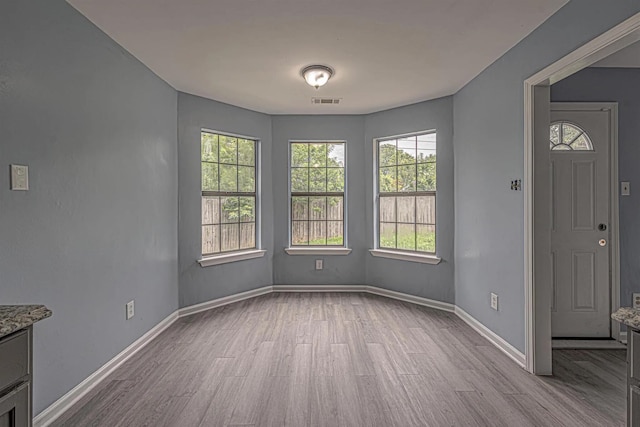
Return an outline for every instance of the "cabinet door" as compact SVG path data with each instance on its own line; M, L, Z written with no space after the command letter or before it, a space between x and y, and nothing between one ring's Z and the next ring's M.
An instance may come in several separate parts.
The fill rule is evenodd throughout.
M30 395L29 383L25 383L0 398L0 427L31 427L30 413L31 414L29 399Z

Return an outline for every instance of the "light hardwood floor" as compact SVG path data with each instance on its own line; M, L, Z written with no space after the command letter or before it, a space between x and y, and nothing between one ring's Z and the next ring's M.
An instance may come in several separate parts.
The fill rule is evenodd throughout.
M274 293L180 319L62 416L54 425L77 426L368 426L621 426L625 419L625 355L623 350L554 350L554 377L545 378L529 375L453 314L371 295L352 293Z

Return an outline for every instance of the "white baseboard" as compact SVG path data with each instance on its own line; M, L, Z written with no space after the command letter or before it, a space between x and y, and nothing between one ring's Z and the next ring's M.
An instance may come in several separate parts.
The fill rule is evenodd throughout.
M174 312L71 390L35 417L33 421L33 427L44 427L48 426L95 387L111 373L135 354L179 318L273 292L360 292L373 294L440 310L454 313L524 369L525 361L525 356L514 347L460 308L452 304L368 285L274 285L267 286L182 308ZM621 337L626 343L626 333L622 332Z
M366 292L366 286L364 285L272 285L273 292Z
M205 311L222 306L252 298L273 292L273 286L266 286L260 288L228 296L181 308L178 311L178 317L183 317Z
M449 312L454 312L455 308L454 304L438 301L403 293L399 292L376 287L374 286L366 286L366 291L369 293L389 298L403 301Z
M476 331L509 357L524 369L525 369L525 355L506 341L469 314L460 307L456 306L455 311L456 315L459 317Z
M628 336L628 332L626 331L621 331L619 337L620 342L627 344Z
M33 420L33 427L44 427L49 425L94 388L109 375L171 325L178 317L176 310L142 336L109 361L79 384L37 415Z

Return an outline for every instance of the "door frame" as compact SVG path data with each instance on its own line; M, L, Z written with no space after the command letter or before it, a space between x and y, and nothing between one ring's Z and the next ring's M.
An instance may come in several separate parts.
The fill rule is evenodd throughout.
M542 149L534 151L536 138L547 140L550 109L550 86L555 83L640 40L640 13L638 13L560 59L524 81L524 174L523 178L524 206L524 257L525 311L525 367L529 372L539 375L552 375L551 318L551 285L543 276L549 270L550 216L544 213L549 211L550 205L546 191L549 185L549 166ZM616 240L612 245L611 253L619 257L618 236L618 199L617 153L611 153L611 160L617 162L610 172L616 174L611 194L611 238ZM611 260L612 287L619 287L619 259ZM612 311L619 307L619 290L612 300ZM612 331L619 340L619 324L612 322ZM616 133L612 141L617 141L617 113L616 124L612 128ZM548 152L548 144L537 144L542 147Z
M620 307L620 286L619 211L618 160L618 102L551 102L551 111L609 111L609 117L609 186L610 190L609 201L609 221L608 225L610 233L609 242L610 265L609 269L610 315ZM610 337L620 342L620 324L610 318Z

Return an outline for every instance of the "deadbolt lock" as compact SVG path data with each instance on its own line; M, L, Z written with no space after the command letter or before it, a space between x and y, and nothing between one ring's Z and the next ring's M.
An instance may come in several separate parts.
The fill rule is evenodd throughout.
M603 223L602 223L598 225L598 230L601 231L606 231L607 229L607 225Z

